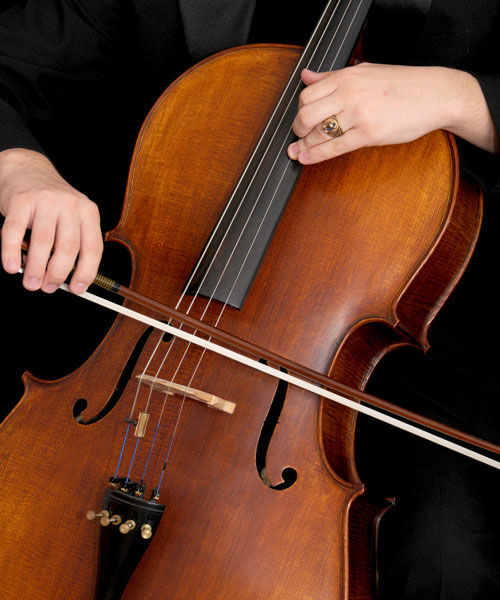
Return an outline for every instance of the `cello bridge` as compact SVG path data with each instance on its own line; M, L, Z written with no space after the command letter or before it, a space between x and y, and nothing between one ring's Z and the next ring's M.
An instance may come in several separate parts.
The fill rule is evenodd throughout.
M137 378L155 390L171 395L178 394L202 403L212 408L225 412L229 414L233 414L236 407L235 403L223 399L212 394L200 390L148 375L138 375Z

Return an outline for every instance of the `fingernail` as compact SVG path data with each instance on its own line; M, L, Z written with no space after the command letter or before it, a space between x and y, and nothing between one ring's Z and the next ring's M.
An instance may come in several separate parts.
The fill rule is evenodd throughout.
M40 281L38 278L32 277L33 278L28 278L25 284L26 289L34 290L38 289L40 286Z
M79 282L75 284L74 288L73 288L75 293L79 294L83 293L86 289L87 285L81 282Z
M301 152L298 158L299 158L300 162L305 163L309 161L310 157L310 156L309 152L305 151L306 152Z
M299 152L298 143L294 143L289 146L288 151L290 158L295 159L297 158Z
M55 284L48 284L48 285L44 287L43 291L47 293L51 293L55 292L58 288L59 287Z

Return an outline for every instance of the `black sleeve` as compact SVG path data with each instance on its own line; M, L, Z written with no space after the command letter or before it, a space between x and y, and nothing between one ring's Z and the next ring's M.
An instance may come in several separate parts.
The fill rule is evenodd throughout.
M97 203L100 208L103 227L106 231L114 226L122 203L129 165L138 131L147 113L159 95L184 67L188 57L176 0L28 0L0 12L0 150L18 147L39 151L49 157L66 181Z
M22 147L42 151L41 138L48 137L46 130L51 119L57 114L64 117L73 98L89 94L84 88L95 89L116 65L126 31L124 15L118 14L116 8L120 3L101 0L94 2L87 1L85 5L99 4L106 9L100 12L107 17L99 21L99 27L77 1L54 0L48 9L47 3L30 0L26 3L19 3L0 13L0 150L13 147Z
M24 147L52 154L49 147L57 148L68 140L53 137L53 127L85 136L91 119L98 110L106 116L102 117L104 131L109 127L109 120L117 120L117 114L137 123L167 85L195 60L228 46L244 43L247 38L256 0L211 0L201 3L190 0L53 0L49 1L27 0L0 11L0 150L15 147Z
M462 169L468 172L472 177L478 181L487 194L496 194L500 192L500 155L494 155L473 146L461 140L458 140ZM472 73L477 79L481 87L485 97L496 128L498 138L500 141L500 75L479 73Z
M121 204L131 156L137 135L145 116L160 94L183 69L189 60L177 0L26 0L0 13L0 150L21 147L41 152L49 157L63 177L74 187L90 197L100 206L104 229L114 226Z

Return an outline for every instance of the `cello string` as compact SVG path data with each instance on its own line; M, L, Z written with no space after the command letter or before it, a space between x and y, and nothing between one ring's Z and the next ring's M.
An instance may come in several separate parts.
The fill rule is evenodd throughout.
M277 125L267 146L264 150L262 157L257 165L241 200L240 207L244 201L259 169L262 168L262 164L269 150L271 144L278 132L283 120L285 114L290 107L300 86L300 81L296 86L288 105L283 109L281 105L299 70L303 68L302 63L305 55L309 50L328 10L330 6L335 0L329 0L325 9L313 33L289 79L289 80L258 141L232 193L228 200L219 220L207 241L206 246L201 255L200 260L204 258L208 247L213 240L221 224L222 219L225 215L234 201L242 183L243 179L247 174L254 159L261 149L265 135L269 130L272 121L281 109L283 114ZM318 46L323 39L327 29L335 15L340 1L330 16L327 22L324 26L324 30L317 44ZM341 18L341 22L332 37L332 43L335 38L348 10L353 0L349 0L348 6ZM194 277L194 273L192 273L186 284L185 289L189 288ZM175 309L179 308L181 302L187 292L181 294ZM239 209L238 208L228 226L229 230L233 224ZM227 238L228 231L222 237L221 244ZM212 267L213 259L207 269L207 271ZM204 283L205 279L204 277L199 287ZM308 65L310 65L311 60L310 58Z
M289 129L280 132L280 127L283 121L285 115L295 100L301 86L301 83L299 79L291 98L286 106L283 110L283 114L253 175L242 198L241 204L243 203L256 176L259 170L263 168L263 163L269 152L272 143L275 137L280 133L284 133L284 137L271 165L269 169L269 173L262 184L253 206L247 218L230 254L225 266L214 288L214 291L209 298L208 303L203 314L204 316L208 307L213 298L214 294L218 287L231 259L233 256L247 226L250 221L275 166L277 161L284 151L287 137L291 130ZM198 291L194 293L193 298L186 314L189 314L191 309L199 294L199 292L222 245L234 223L235 217L233 217L229 224L226 232L222 238L218 249L214 252L214 257L207 268L206 273L198 287ZM287 170L292 161L289 158L279 178L279 180L257 231L259 232L272 205L275 199ZM332 36L323 58L320 63L322 66L338 34L340 28L353 1L349 0L340 22ZM346 32L333 59L333 65L346 41L347 36L356 18L362 4L364 0L360 0ZM284 97L289 86L296 75L298 70L302 68L302 59L310 45L308 44L297 64L282 95ZM321 43L340 3L339 3L330 17L319 40L318 39L317 46ZM267 124L264 133L266 132L270 122L280 106L281 99ZM177 309L187 292L183 291L176 306ZM194 276L194 272L183 289L187 290ZM223 306L224 311L232 292L229 292ZM235 285L243 267L241 267L233 285L233 289ZM207 246L213 238L213 234L217 229L217 225L207 243ZM305 68L309 67L314 56L314 52L313 54ZM319 26L319 23L311 37L310 44ZM234 199L234 191L231 197L227 204L228 204ZM245 174L251 159L242 173ZM250 247L251 248L255 242L256 233L254 239ZM326 12L331 2L329 2L324 12ZM204 254L200 256L203 258Z
M248 367L289 383L313 394L338 403L351 409L364 414L408 432L500 470L500 463L482 454L397 419L372 408L348 399L320 386L304 380L234 351L164 323L88 292L84 292L79 297L93 302L99 305L129 317L195 344ZM67 284L62 284L59 288L69 292Z
M209 306L213 299L213 297L226 270L227 266L237 247L250 218L251 218L256 205L260 199L264 188L275 167L276 163L281 152L283 152L286 141L286 136L291 132L289 130L285 132L285 138L275 158L268 175L256 199L250 215L244 225L243 229L235 243L232 251L225 267L215 287L211 297L209 298L202 317L202 321ZM265 218L273 203L287 169L290 163L290 159L288 161L280 177L280 178L264 216L258 229L254 236L254 240L248 249L242 265L234 281L230 291L227 296L228 299L237 282L240 274L245 264L249 254L255 242L256 237L261 227L265 220ZM156 439L159 428L160 420L163 415L166 401L168 397L168 390L165 394L165 398L156 429L155 433L146 464L145 470L147 469L153 446ZM279 126L283 120L283 115L280 121L268 145L268 147L265 151L249 185L250 186L257 173L268 153L270 144L274 138L279 132ZM327 53L336 39L337 33L342 23L344 22L345 16L352 3L352 0L350 0L342 16L341 21L337 28L337 30L331 38L326 51ZM345 42L345 38L350 30L361 5L361 1L357 8L354 16L343 39L340 44L337 56ZM338 5L337 5L330 16L319 40L318 45L323 39L330 23L335 15ZM300 87L300 80L297 84L291 99L283 112L284 115L289 108L291 104L295 99ZM189 387L194 378L204 354L204 351L192 373L190 381L188 385ZM155 376L157 378L166 359L172 348L172 344L171 344ZM185 394L181 405L173 435L175 434L182 409L185 399ZM190 313L192 307L198 296L198 292L196 292L188 309L186 314ZM216 325L218 324L227 304L227 299L221 309ZM296 74L301 65L302 60L300 60L293 73ZM176 306L179 306L186 292L184 292L180 297ZM150 387L147 405L149 405L149 402L153 388ZM136 397L142 381L142 376L140 377L137 389ZM201 286L210 269L210 265L200 285ZM242 199L242 203L248 193L248 187ZM183 361L189 346L188 347L181 358L181 362ZM180 367L179 365L176 370L175 376L172 379L173 382ZM217 250L212 261L212 265L219 250ZM293 78L293 74L287 85L288 88ZM159 345L159 342L153 352L154 356ZM315 33L321 23L321 18L315 31ZM311 58L306 66L310 67ZM325 57L321 61L321 65L324 63ZM136 447L138 445L140 438L137 440ZM311 37L311 44L313 39L314 33ZM275 110L279 109L279 102ZM231 221L228 231L233 223ZM146 372L147 368L143 371L143 375ZM189 282L185 288L186 290L189 284ZM148 365L151 361L152 357L148 362ZM228 207L231 200L227 204ZM134 402L134 410L135 408L135 400ZM133 457L135 457L135 453L134 451ZM326 10L328 10L328 4ZM335 61L336 56L333 60Z
M232 290L238 281L241 271L245 265L249 253L255 241L255 237L259 232L266 215L273 203L287 169L291 161L288 161L282 173L278 184L276 188L260 225L254 237L254 240L248 250L238 274L234 280L232 288L227 297L229 298ZM236 242L229 258L227 262L228 264L237 247L244 230L248 222L252 215L254 209L261 196L268 179L274 168L279 156L284 148L284 144L286 141L286 136L290 132L289 128L285 133L285 140L281 143L281 147L275 158L269 173L258 195L251 213L247 220L241 233ZM352 0L350 0L342 16L341 21L337 28L337 30L331 38L327 51L329 50L336 39L337 33L341 24L344 22L345 16L352 3ZM159 424L164 411L165 404L168 397L168 390L165 395L164 404L159 418L158 423L146 464L146 469L149 462L149 458L151 455L152 448L156 439ZM335 11L338 9L336 5L334 12L330 16L319 40L318 45L323 40L329 25L330 25L331 21L335 15ZM352 21L340 45L338 53L345 43L345 37L349 31L356 16L359 10L361 3L359 3ZM296 85L294 92L294 94L283 112L285 113L290 107L291 102L293 102L300 87L300 81ZM192 373L188 387L190 386L195 376L204 354L204 351ZM193 305L197 298L199 292L196 292L189 308L188 309L186 314L189 314ZM227 304L227 300L223 305L215 326L218 324ZM175 434L182 409L184 405L185 395L182 404L178 414L177 423L173 435ZM218 289L219 284L221 279L224 274L227 267L227 264L226 265L216 285L213 293ZM202 317L202 321L209 306L213 299L213 294L212 295L209 299ZM270 142L261 159L261 165L269 150ZM166 356L157 371L155 378L157 378L165 361ZM300 60L295 69L295 74L301 66L301 62ZM271 140L279 133L279 125ZM176 306L179 306L184 294L182 294ZM172 344L166 354L168 355L172 348ZM310 61L313 59L309 59L309 63L305 66L310 66ZM185 352L181 361L183 360L187 353ZM248 192L248 189L243 198L243 200ZM175 375L171 380L175 381ZM321 65L324 61L324 57L321 62ZM282 115L280 122L281 123L283 119ZM257 176L255 172L253 177ZM176 371L176 373L178 372L179 366ZM199 285L201 286L204 281ZM217 255L218 249L215 255ZM151 395L151 388L150 393ZM167 460L168 462L168 455Z
M220 275L213 292L205 308L205 310L200 320L204 319L208 307L213 299L213 295L218 288L221 280L224 275L230 261L240 242L240 240L247 226L249 221L252 217L255 207L259 201L263 191L279 157L284 146L282 141L281 147L275 158L272 166L255 201L254 205L233 247L233 249L226 261L226 265ZM238 273L235 278L232 286L221 309L215 325L213 326L217 326L221 318L233 289L236 284L245 265L249 254L255 242L257 236L273 203L287 169L290 162L289 160L285 169L281 175L280 180L276 188L259 226L256 233L254 235L254 240L248 249ZM191 378L187 385L190 387L202 360L204 356L204 351L202 355L199 359L197 364L192 371ZM192 306L198 295L198 293L196 293L187 312L189 314ZM261 160L261 165L269 151L269 144ZM293 97L285 108L284 113L288 110L293 99ZM296 84L296 88L294 92L295 98L299 88L299 84ZM279 127L274 133L273 138L279 134ZM330 16L327 26L329 25L335 13ZM171 447L170 446L165 462L168 462L168 459ZM348 10L346 9L341 22L342 23ZM212 261L217 257L218 249ZM279 122L281 123L284 117L283 114ZM323 32L320 42L324 37L325 33ZM205 275L205 278L210 270L210 267ZM298 65L295 69L295 73L299 67ZM253 177L255 178L257 174L257 170ZM348 9L351 4L351 0L348 5ZM334 42L330 39L330 45ZM288 135L289 129L284 135ZM201 281L200 288L203 283L203 281ZM247 190L244 199L248 192ZM180 413L177 417L180 418ZM342 47L344 40L341 45ZM253 178L250 184L251 185ZM232 223L230 225L231 228Z
M231 195L221 216L225 215L230 205L233 201L243 178L247 173L253 159L261 148L264 136L268 132L271 122L277 113L281 110L282 115L261 157L249 182L240 202L241 208L257 175L262 168L264 161L267 157L275 137L280 133L284 133L284 138L269 170L271 172L275 168L277 160L284 150L287 137L291 130L280 131L283 119L295 100L302 85L300 79L297 83L290 99L285 107L280 107L299 70L303 69L303 61L323 20L322 16L297 64L292 73L279 101L271 115L265 128L236 186ZM239 207L223 235L218 249L214 252L214 256L207 268L207 272L201 281L190 305L187 315L193 305L222 245L235 221ZM329 50L336 39L339 30L353 1L349 0L338 26L331 39L321 63L323 64ZM261 197L270 175L268 175L263 183L248 217L244 225L243 230L247 225ZM324 26L323 31L317 43L317 47L322 42L340 4L339 2ZM333 60L337 58L345 42L345 40L364 0L360 0L358 6L344 38L340 43L337 54ZM211 235L201 256L200 261L205 256L206 250L220 227L221 220L220 218ZM195 274L193 272L185 286L185 290L189 288ZM181 295L175 308L179 307L180 303L186 295L185 291ZM315 55L314 51L305 68L309 67ZM330 6L334 0L329 1L323 15L327 13ZM240 242L242 232L236 241L235 246ZM228 260L230 260L234 252L234 248ZM289 159L286 168L291 163ZM213 300L213 294L209 300Z
M149 457L151 456L151 452L155 441L157 436L157 433L159 429L159 425L164 411L163 407L159 418L159 419L157 428L154 436L153 441L148 458L145 469L146 470L149 463ZM283 177L284 177L287 166L288 167L288 163L284 170L280 179L280 182L277 187L274 194L270 204L271 205L274 200L275 194L277 193L278 189ZM198 368L199 365L203 357L203 354L198 362L198 364L194 370L191 377L191 382L194 377ZM180 411L179 410L178 420L180 419L180 415L182 411L182 406L184 405L185 395L182 403ZM152 389L153 388L150 388L147 405L149 405L149 401L151 397ZM218 320L217 319L217 323L219 321L226 304L227 303L225 303ZM239 273L233 284L233 289L239 277ZM166 395L165 393L165 398L164 405L165 407L165 402L168 397L168 391ZM240 269L240 273L246 261L246 256L244 262ZM155 376L156 378L161 369L161 365ZM138 388L138 390L142 381L142 376L140 382L139 380ZM253 245L253 242L249 250L248 249L247 255L248 257L248 254ZM175 437L175 432L177 429L177 423L173 434ZM136 453L134 452L132 460L132 463ZM136 447L136 449L139 442L139 440L137 440ZM231 291L228 295L229 298L231 294ZM170 346L169 351L172 350ZM184 356L187 355L185 351ZM238 244L235 244L235 249L237 245ZM217 285L215 289L217 289L218 285ZM175 377L171 380L175 380ZM265 215L264 218L262 219L265 219ZM211 300L210 298L209 303ZM283 144L282 147L283 149ZM273 167L274 169L274 164ZM167 459L168 461L168 456Z
M142 475L142 480L144 480L147 472L161 424L166 407L168 397L171 391L171 384L170 384L164 394L164 398L153 436L145 463ZM187 389L182 396L181 403L179 407L167 454L169 457L175 435L175 434L179 425L182 413L187 397ZM191 346L190 341L184 350L184 352L170 381L174 382L180 369ZM170 351L172 346L170 346L168 351L166 352L160 365L158 368L153 380L153 385L150 386L149 395L150 397L153 390L153 386L156 381ZM187 388L191 385L191 381L189 381ZM198 332L195 329L193 336ZM177 336L173 339L177 342Z
M288 159L282 171L267 208L255 233L252 241L248 248L245 256L221 309L219 316L214 326L217 327L234 289L245 266L251 251L264 224L267 216L272 207L288 169L292 163L291 159ZM212 295L210 296L209 303L213 300L214 295L217 290L233 256L247 226L255 209L256 204L261 197L279 157L284 150L288 134L292 130L288 130L271 166L268 176L263 183L255 204L238 237L215 286ZM340 52L361 5L361 1L347 30L330 67L331 70ZM321 60L320 69L324 64L328 51L333 43L334 38L332 38L325 54L325 57ZM297 85L295 92L297 93L300 85ZM292 99L286 109L290 108ZM203 280L199 287L202 288ZM202 315L205 315L207 307ZM195 298L199 295L197 291ZM202 316L199 320L203 320Z
M115 473L114 477L117 478L122 461L124 456L126 444L131 430L131 425L137 404L144 376L155 355L158 348L161 342L163 334L160 334L157 343L140 375L137 383L133 401L129 413L129 420L124 435L116 467L115 468ZM147 412L150 404L153 389L150 387L144 411ZM126 480L128 482L130 473L132 466L131 462ZM136 448L134 452L134 456L139 444L136 443ZM137 442L141 439L138 437Z

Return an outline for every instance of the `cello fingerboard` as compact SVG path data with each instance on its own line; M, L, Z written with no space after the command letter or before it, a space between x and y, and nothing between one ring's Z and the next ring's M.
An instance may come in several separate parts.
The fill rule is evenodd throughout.
M304 87L300 75L303 68L319 71L334 70L346 66L357 41L371 4L371 0L330 0L319 22L297 64L245 168L209 238L185 286L188 294L205 296L241 309L248 294L273 235L301 172L301 165L287 157L286 149L296 138L292 126L298 107L300 93Z

